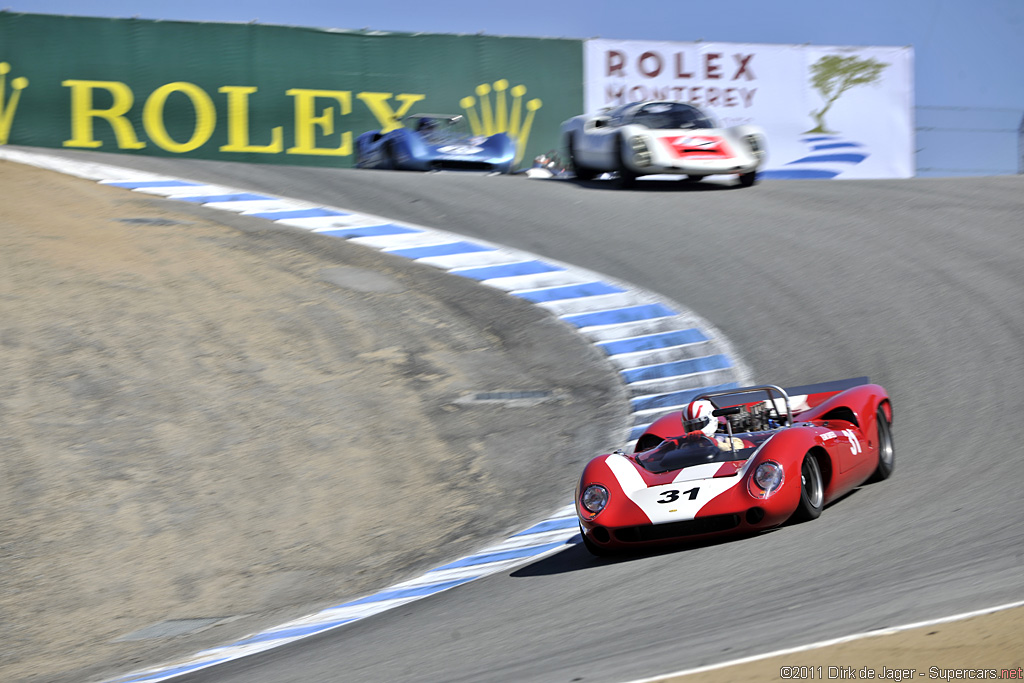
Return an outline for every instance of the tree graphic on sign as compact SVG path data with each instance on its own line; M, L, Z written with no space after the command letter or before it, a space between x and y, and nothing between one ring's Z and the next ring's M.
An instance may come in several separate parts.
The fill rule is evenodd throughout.
M855 87L878 81L881 73L888 65L872 58L860 59L854 56L846 57L839 55L828 55L821 58L811 66L811 85L821 94L824 101L822 108L810 113L816 124L808 133L834 133L828 127L825 121L825 116L843 93Z

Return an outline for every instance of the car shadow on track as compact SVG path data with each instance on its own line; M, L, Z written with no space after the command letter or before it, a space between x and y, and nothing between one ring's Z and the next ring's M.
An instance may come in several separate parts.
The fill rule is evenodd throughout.
M730 178L717 179L698 181L692 181L683 179L641 178L628 187L623 188L617 178L607 179L583 180L576 178L552 178L551 181L575 185L582 189L595 190L641 192L717 192L737 189L741 187L738 182Z
M572 538L565 549L511 572L510 576L516 578L525 578L561 574L584 570L599 566L618 564L664 555L680 554L693 550L731 543L741 542L745 539L777 531L777 529L770 529L759 533L716 539L710 539L698 542L683 542L662 547L599 557L594 556L585 547L579 534Z
M619 564L657 556L679 554L695 550L726 544L739 543L755 537L774 533L792 526L801 526L812 522L795 522L789 521L778 527L753 533L694 541L684 541L657 548L650 548L601 557L594 556L586 549L579 534L570 539L565 549L511 572L510 576L516 578L525 578L561 574L584 570L598 566ZM826 511L848 499L860 491L862 487L857 487L824 507Z

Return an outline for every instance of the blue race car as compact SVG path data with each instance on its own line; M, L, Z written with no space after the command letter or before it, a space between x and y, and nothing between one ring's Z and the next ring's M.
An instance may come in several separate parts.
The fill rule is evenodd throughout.
M474 136L468 128L462 115L416 114L402 119L403 126L385 133L370 131L359 136L356 141L356 167L426 171L433 170L466 170L511 173L516 153L515 143L506 133L499 133L488 136Z

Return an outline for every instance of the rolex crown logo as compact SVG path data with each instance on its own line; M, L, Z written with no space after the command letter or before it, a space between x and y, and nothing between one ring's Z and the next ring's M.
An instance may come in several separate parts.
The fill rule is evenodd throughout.
M536 111L543 105L539 98L523 101L528 89L521 84L509 88L508 80L502 79L490 84L480 84L475 88L476 98L469 96L460 99L460 105L465 111L474 135L492 135L505 132L516 144L515 164L520 162L525 150ZM524 117L523 113L524 107L526 112Z
M29 84L28 78L22 77L14 78L11 82L12 91L8 101L7 96L7 75L11 69L10 64L6 62L0 62L0 145L7 144L14 116L20 99L21 93Z

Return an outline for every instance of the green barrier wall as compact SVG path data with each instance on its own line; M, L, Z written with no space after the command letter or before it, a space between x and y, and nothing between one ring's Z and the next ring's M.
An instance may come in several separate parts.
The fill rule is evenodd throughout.
M0 12L0 144L7 144L252 162L326 166L351 166L355 138L364 131L395 128L394 117L419 112L464 114L478 133L507 132L519 141L519 166L529 166L535 155L557 148L560 122L583 111L582 42L571 40L342 31L244 24L219 24L68 17Z

